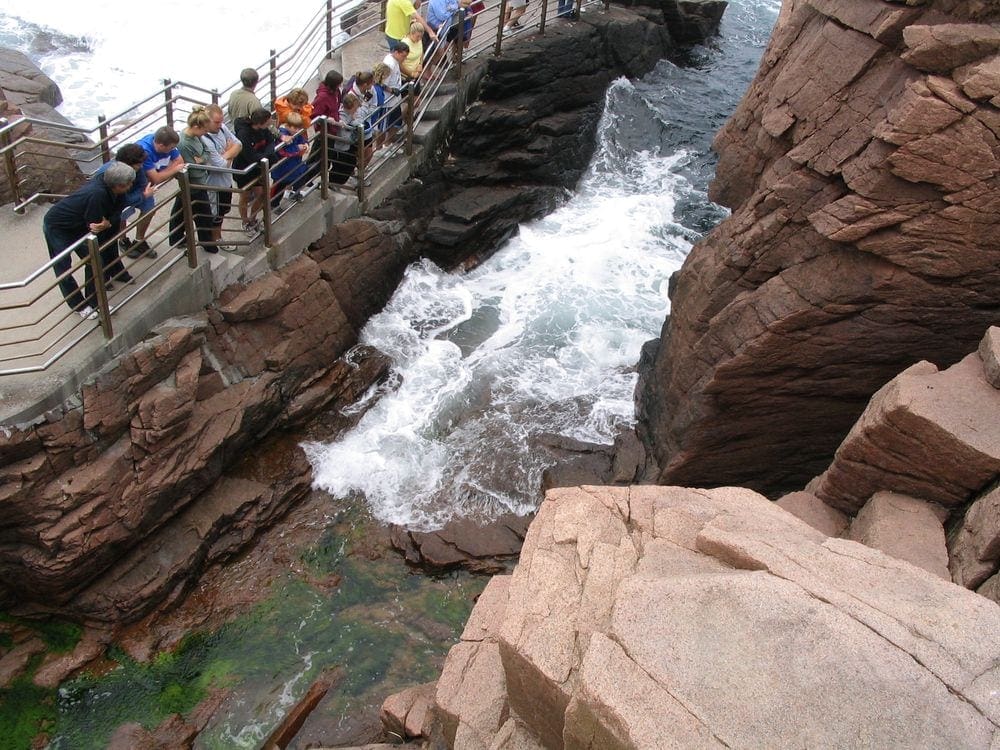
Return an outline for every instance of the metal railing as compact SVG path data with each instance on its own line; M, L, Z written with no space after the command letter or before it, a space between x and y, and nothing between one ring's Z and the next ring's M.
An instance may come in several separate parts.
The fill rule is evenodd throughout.
M88 267L94 293L85 302L94 310L105 340L114 337L114 315L185 262L193 270L198 264L197 247L242 249L260 238L267 248L274 242L274 226L296 207L273 194L272 172L285 160L263 160L243 170L198 165L200 169L238 175L257 170L257 177L242 188L192 184L184 172L178 174L173 190L159 190L145 237L151 251L137 258L119 256L119 240L135 232L141 216L135 217L117 231L87 235L24 277L0 284L0 376L44 371L88 336L94 329L93 320L68 307L60 291L60 282ZM99 116L97 125L90 129L28 117L9 122L0 119L0 151L15 213L23 213L29 204L61 197L32 185L31 173L39 159L52 158L53 151L80 166L81 179L111 159L116 148L160 127L184 121L195 106L226 101L239 82L221 91L165 79L162 87L127 109L110 117ZM331 153L337 158L349 141L357 179L351 190L365 207L369 182L397 154L413 155L415 131L427 114L429 103L449 81L461 77L464 60L486 53L501 55L507 37L502 30L508 0L496 0L479 13L471 38L463 43L463 33L439 49L429 48L420 95L408 88L402 109L404 127L397 141L373 152L365 148L364 132L351 134L322 116L315 118L308 162L308 179L295 188L306 195L317 190L324 201L344 186L331 182ZM323 60L360 33L382 33L384 4L326 1L296 40L282 51L273 51L257 69L272 103L284 92L312 78ZM227 195L234 208L241 196L260 196L261 227L245 234L240 217L234 210L224 216L215 240L202 240L198 228L205 229L204 202L193 199L192 190ZM543 32L558 10L572 5L573 13L603 0L545 0L532 3L513 35ZM370 132L381 130L392 111L386 111L367 125ZM456 23L463 29L465 12L459 11ZM57 274L49 272L69 262L68 269ZM77 138L70 144L50 134ZM33 126L29 133L17 135L25 124Z

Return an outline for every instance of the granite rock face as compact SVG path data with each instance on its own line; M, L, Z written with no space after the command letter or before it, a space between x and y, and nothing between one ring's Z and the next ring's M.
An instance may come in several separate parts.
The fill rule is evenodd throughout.
M714 143L720 159L711 197L732 209L732 215L693 249L675 280L671 314L636 402L644 438L658 464L657 482L698 486L742 485L775 495L798 488L823 469L873 393L897 373L921 359L946 367L972 350L995 319L1000 296L1000 113L996 100L1000 10L995 3L937 1L914 3L801 0L785 4L753 85Z
M180 595L206 564L232 556L308 491L311 479L308 463L299 449L277 482L265 485L230 469L249 445L271 431L299 423L326 406L351 403L387 372L387 358L367 348L350 351L357 341L358 325L387 299L412 256L391 237L360 220L342 224L308 252L271 275L224 290L217 304L199 316L173 319L157 328L148 339L111 363L83 387L80 398L31 425L6 428L0 435L0 591L23 614L54 612L92 622L116 622L137 619L159 603Z
M550 491L530 529L514 575L494 579L477 605L460 643L449 653L436 695L450 747L602 748L848 746L867 736L887 746L989 748L997 741L1000 718L1000 606L928 572L851 541L828 538L753 491L734 488L710 490L646 486L629 488L585 487ZM520 744L506 745L516 728Z

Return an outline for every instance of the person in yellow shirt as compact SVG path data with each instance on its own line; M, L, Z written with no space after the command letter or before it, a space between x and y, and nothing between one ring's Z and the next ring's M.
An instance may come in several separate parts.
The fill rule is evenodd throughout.
M421 25L432 40L437 40L437 33L416 10L413 0L388 0L386 6L386 21L384 31L390 52L394 49L396 45L408 35L411 22L416 21Z

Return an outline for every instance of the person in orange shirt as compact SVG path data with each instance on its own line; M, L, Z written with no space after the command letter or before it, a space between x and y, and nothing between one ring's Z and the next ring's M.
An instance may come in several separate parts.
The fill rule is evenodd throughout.
M303 118L303 127L307 129L310 125L313 111L313 106L309 102L309 95L304 89L294 88L287 95L276 100L274 104L279 126L284 125L289 113L296 112Z

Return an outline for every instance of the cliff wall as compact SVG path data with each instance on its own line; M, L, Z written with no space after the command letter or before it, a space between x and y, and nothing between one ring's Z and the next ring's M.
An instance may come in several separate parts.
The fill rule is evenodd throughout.
M658 465L653 478L660 483L694 486L743 485L772 495L801 486L822 470L871 395L899 371L921 359L947 366L975 347L989 325L1000 320L1000 161L1000 7L994 2L880 2L873 0L798 0L786 2L754 83L714 143L721 158L710 196L733 210L731 216L694 248L674 281L671 315L637 393L640 431Z

